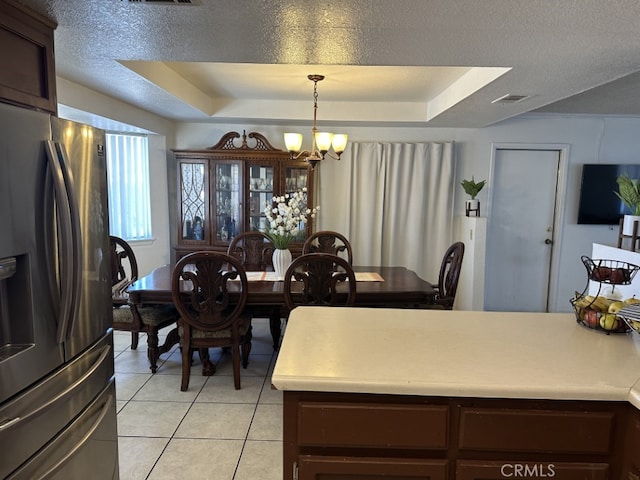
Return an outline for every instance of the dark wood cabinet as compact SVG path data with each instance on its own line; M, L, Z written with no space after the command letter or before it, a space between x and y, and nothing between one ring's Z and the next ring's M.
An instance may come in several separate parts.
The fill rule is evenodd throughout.
M608 464L604 463L580 462L545 462L533 460L512 460L507 459L500 461L459 461L455 471L455 480L477 480L514 478L537 479L578 480L587 479L592 480L609 480L613 478Z
M624 459L622 473L620 478L626 480L640 480L640 411L631 405L629 408L630 412L628 417L624 453Z
M291 161L287 151L274 148L264 136L256 132L246 133L229 132L210 148L198 150L173 150L176 164L177 193L177 238L175 246L176 259L196 250L226 251L231 240L240 233L255 230L264 231L267 227L264 211L266 203L271 201L274 195L283 195L306 187L308 205L313 205L313 172L305 161ZM309 222L296 245L290 249L295 253L301 246L313 226Z
M0 1L0 66L0 101L57 114L57 107L54 50L54 31L57 24L49 19L12 0Z
M295 471L292 475L299 480L379 480L383 478L387 480L448 480L448 462L444 460L434 460L393 458L316 456L300 456L299 461L294 467Z
M284 480L372 479L379 478L415 479L481 480L507 478L553 478L557 480L595 479L602 480L617 478L638 479L640 451L640 412L625 402L460 398L284 391Z

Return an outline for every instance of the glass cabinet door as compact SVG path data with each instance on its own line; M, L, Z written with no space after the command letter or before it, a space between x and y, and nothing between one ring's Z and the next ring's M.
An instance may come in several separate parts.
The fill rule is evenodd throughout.
M285 193L290 194L300 191L304 188L308 189L307 194L303 195L307 199L309 194L308 175L308 168L305 164L304 166L285 166L285 183L284 187ZM303 242L311 230L311 223L308 222L305 231L305 225L301 223L299 226L300 232L294 241ZM311 207L305 203L304 208Z
M308 179L308 171L307 167L291 167L287 166L285 170L285 193L291 193L295 191L300 190L303 188L308 187L307 183Z
M208 225L208 189L206 183L206 178L208 167L207 162L187 161L182 161L180 165L180 203L181 215L180 236L182 240L189 240L202 241L207 240L206 229Z
M217 163L215 169L215 184L216 192L214 201L216 210L215 221L215 241L227 242L231 240L243 230L242 215L241 165L237 163Z
M249 224L246 230L258 230L263 232L267 229L266 218L264 214L264 210L267 203L271 203L274 193L274 166L265 166L251 165L248 170L249 172L248 178L249 186Z

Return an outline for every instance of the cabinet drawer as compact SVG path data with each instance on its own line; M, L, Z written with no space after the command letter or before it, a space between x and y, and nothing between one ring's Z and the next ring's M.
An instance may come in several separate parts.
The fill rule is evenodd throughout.
M550 462L516 461L511 460L507 461L459 461L456 466L456 480L501 480L507 478L525 478L529 479L550 478L557 480L609 480L609 465L600 463L582 463Z
M394 404L301 402L298 409L298 437L300 446L336 446L359 447L434 449L446 449L448 441L448 406L440 406Z
M387 480L444 480L448 479L447 468L448 462L444 460L435 460L388 458L316 456L311 455L300 457L298 461L298 480L378 480L383 477Z
M543 410L489 409L463 408L461 410L459 445L460 449L511 452L538 452L599 454L608 455L612 444L612 436L614 425L614 414L607 412L586 412Z

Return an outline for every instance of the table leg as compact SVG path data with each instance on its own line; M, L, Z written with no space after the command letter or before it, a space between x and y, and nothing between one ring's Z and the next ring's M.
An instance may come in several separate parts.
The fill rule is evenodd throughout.
M281 334L281 320L279 312L271 314L269 319L270 325L270 330L272 338L273 344L273 349L278 351Z
M148 347L147 351L152 373L156 373L157 369L157 361L160 355L169 351L174 345L178 344L180 339L179 336L178 328L174 328L168 333L164 343L160 346L157 344L159 343L158 332L156 328L149 328L147 334L148 335L147 342Z

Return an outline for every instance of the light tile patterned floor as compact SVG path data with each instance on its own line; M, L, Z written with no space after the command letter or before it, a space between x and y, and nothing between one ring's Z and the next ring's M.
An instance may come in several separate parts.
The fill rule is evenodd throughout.
M146 352L146 337L141 335L138 350L130 350L130 333L116 331L114 336L119 445L120 480L151 480L189 478L220 480L280 480L282 476L282 393L271 389L270 380L276 357L272 345L267 319L254 319L252 348L249 367L241 370L242 390L234 390L230 354L217 349L210 349L212 359L217 365L216 375L202 378L196 354L187 393L180 391L181 371L180 353L177 347L161 357L156 375L150 373Z

